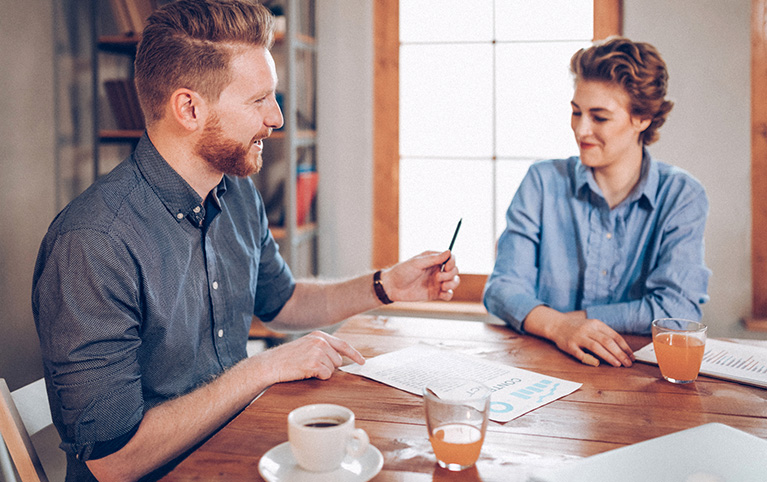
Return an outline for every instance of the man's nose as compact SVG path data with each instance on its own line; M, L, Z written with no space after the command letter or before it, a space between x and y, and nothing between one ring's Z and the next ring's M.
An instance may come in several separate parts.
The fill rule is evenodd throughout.
M271 103L271 107L268 113L263 122L269 127L273 129L278 129L282 127L284 123L284 119L280 108L278 103L275 98Z

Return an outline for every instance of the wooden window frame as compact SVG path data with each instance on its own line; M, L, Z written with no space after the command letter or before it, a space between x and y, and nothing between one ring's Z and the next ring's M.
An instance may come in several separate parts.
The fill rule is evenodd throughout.
M767 197L767 105L764 101L767 96L767 0L752 0L751 29L751 214L752 218L751 243L752 301L751 317L744 319L747 328L767 332L767 241L767 206L764 202Z
M399 262L399 46L399 1L385 0L376 0L374 6L374 136L373 140L374 160L373 244L372 267L376 270ZM594 40L622 33L622 0L594 0ZM480 302L487 275L471 274L461 274L461 286L455 292L454 301Z

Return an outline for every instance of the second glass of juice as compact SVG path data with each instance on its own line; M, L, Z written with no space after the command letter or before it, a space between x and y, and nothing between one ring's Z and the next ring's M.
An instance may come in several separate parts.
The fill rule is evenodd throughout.
M673 383L689 383L696 379L702 363L705 347L707 328L703 323L688 320L671 318L653 320L652 329L653 346L662 376L667 380Z
M487 428L491 391L483 384L470 380L450 380L452 381L425 387L423 392L426 421L430 441L438 463L442 467L452 471L459 471L472 467L479 457Z

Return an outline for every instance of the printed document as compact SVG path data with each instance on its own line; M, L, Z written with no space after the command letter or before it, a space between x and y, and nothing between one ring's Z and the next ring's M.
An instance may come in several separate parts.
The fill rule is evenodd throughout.
M368 359L364 365L353 364L341 367L341 370L369 378L420 396L425 385L435 386L441 390L449 390L451 381L457 378L467 378L483 383L492 391L489 419L499 422L506 422L516 418L532 410L571 393L578 389L582 384L556 378L468 355L424 344L414 346Z

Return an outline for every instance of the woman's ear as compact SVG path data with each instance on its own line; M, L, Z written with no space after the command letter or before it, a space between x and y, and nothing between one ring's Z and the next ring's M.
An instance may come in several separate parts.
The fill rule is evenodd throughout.
M650 125L652 121L652 119L651 118L641 119L637 117L632 117L632 121L638 133L644 132Z
M191 131L203 128L204 124L204 116L207 109L206 103L200 95L190 89L184 88L179 88L171 94L170 106L172 118L181 126L185 129Z

